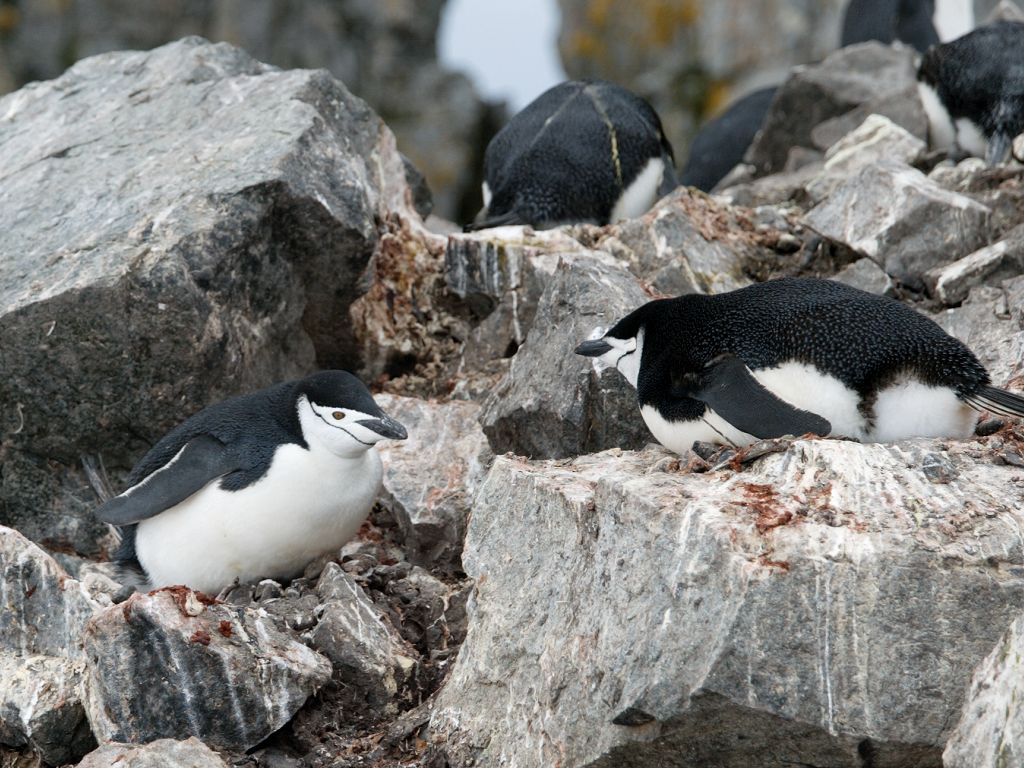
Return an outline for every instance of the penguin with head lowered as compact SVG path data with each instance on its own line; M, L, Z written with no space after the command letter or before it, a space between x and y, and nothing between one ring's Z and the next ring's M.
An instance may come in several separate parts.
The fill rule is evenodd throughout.
M238 580L294 577L319 555L339 548L354 535L371 509L382 483L382 464L374 445L384 439L406 439L406 429L383 413L361 381L345 371L323 371L299 380L283 383L206 407L163 437L130 472L128 489L96 510L100 520L120 527L122 542L114 560L129 568L142 567L149 588L181 584L212 594Z
M541 229L571 223L604 224L644 214L658 198L677 187L672 147L665 136L658 115L645 100L618 85L596 80L566 81L545 92L516 115L490 142L485 152L483 193L484 207L474 223L466 226L467 231L505 225L528 225Z
M953 150L984 158L991 165L1004 162L1011 151L1013 139L1024 131L1024 22L998 21L977 29L951 42L931 47L923 56L917 75L919 92L929 121L929 141L933 149Z
M1010 416L1024 416L1024 397L990 386L989 375L969 349L929 319L897 301L824 279L788 278L761 283L720 295L690 295L651 301L620 320L602 337L580 343L575 352L617 368L636 389L642 417L655 438L669 449L682 454L697 441L743 446L759 439L811 433L883 442L919 437L966 437L973 434L979 409Z

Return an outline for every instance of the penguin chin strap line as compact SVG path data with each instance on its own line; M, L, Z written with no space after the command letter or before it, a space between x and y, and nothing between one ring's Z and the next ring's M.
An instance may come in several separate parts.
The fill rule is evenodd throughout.
M711 424L703 417L701 417L701 421L702 421L717 434L731 446L739 451L740 447L720 431Z

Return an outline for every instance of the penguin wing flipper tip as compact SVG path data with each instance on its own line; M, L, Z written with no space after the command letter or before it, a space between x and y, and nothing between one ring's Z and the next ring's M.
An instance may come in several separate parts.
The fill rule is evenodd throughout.
M696 379L697 385L691 396L704 402L719 415L737 429L760 439L774 438L789 435L798 436L811 433L826 437L833 427L828 420L818 414L798 408L778 397L757 381L742 360L735 356L727 354L713 360Z
M176 505L198 491L211 481L241 467L232 459L223 443L210 435L200 435L188 441L170 461L121 494L108 500L96 510L96 517L102 522L119 526L133 524L154 516Z

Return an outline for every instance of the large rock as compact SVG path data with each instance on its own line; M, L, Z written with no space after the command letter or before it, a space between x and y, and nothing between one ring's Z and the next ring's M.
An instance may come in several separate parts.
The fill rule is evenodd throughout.
M581 766L586 765L771 767L803 764L861 768L868 762L893 768L939 768L942 747L956 721L972 671L1024 605L1024 512L1018 502L1024 470L1003 463L1002 452L1024 450L1020 431L969 441L918 440L892 446L830 440L796 441L753 462L748 469L690 474L677 457L653 447L639 453L607 452L566 462L533 462L499 456L476 499L463 558L476 583L469 633L431 722L439 738L448 740L453 765Z
M478 422L480 404L469 401L454 401L435 403L413 398L383 395L376 398L383 410L408 428L409 439L384 445L379 449L385 466L383 491L380 501L397 523L403 536L406 556L414 564L451 570L461 570L460 556L473 494L484 475L491 456L487 442Z
M150 768L227 768L227 763L215 752L196 738L190 738L180 741L169 739L160 739L144 745L120 744L107 744L90 753L78 764L77 768Z
M747 212L721 204L703 193L689 188L681 188L663 200L646 216L616 224L595 246L627 262L633 272L656 291L666 295L689 293L721 293L751 284L748 271L755 258L764 258L764 243L757 242L758 236Z
M871 114L883 115L921 139L927 137L927 120L916 89L916 73L913 48L870 42L847 47L833 53L820 63L796 67L777 93L761 130L755 138L745 158L762 175L784 170L792 148L799 147L825 150L864 121Z
M1024 764L1024 628L1024 617L1018 617L975 672L961 718L943 753L943 763L946 768L1006 768Z
M405 648L393 629L383 622L376 608L352 577L330 562L317 583L317 594L323 602L316 608L320 617L311 637L312 645L332 661L334 679L348 694L347 707L395 713L395 697L400 685L410 677L415 667L415 653Z
M969 198L943 189L919 171L898 163L885 162L867 166L838 185L830 196L806 214L804 221L810 228L849 247L879 264L888 274L913 288L923 288L923 274L928 270L964 256L987 242L990 209Z
M191 38L149 52L108 54L84 60L56 80L34 84L0 99L0 166L6 169L0 197L5 233L0 246L0 397L3 422L0 521L88 552L96 552L95 529L82 530L69 514L85 506L86 486L76 466L82 454L100 453L111 469L124 470L164 431L207 403L320 367L354 367L356 346L349 323L338 321L361 291L359 278L378 244L377 222L391 209L408 211L410 196L393 136L370 109L324 71L278 71L229 46Z
M976 251L956 261L932 269L925 273L924 280L931 294L945 305L959 304L966 298L973 287L982 283L997 284L1003 279L1024 273L1024 224L1012 230L997 242Z
M86 687L88 717L94 733L101 742L145 743L156 739L195 736L211 746L238 751L246 751L286 724L311 694L331 678L331 662L275 627L265 611L219 603L183 587L171 587L145 595L137 594L97 615L84 630L84 641L88 664Z
M81 583L70 578L52 558L15 531L0 527L0 745L27 747L48 763L60 764L75 760L95 745L85 714L80 688L85 669L85 657L80 640L82 628L100 605L87 594Z
M464 221L478 210L483 149L501 121L501 109L483 102L466 75L445 70L438 62L437 37L446 0L397 0L383 4L361 0L261 0L241 4L236 0L156 0L143 4L108 2L104 0L78 0L74 3L54 3L49 0L23 0L0 19L0 94L31 81L56 77L77 58L126 49L150 49L191 34L239 46L259 59L283 68L328 69L381 115L398 137L399 146L428 177L440 215Z
M547 285L528 336L512 360L508 373L487 399L480 417L483 429L495 454L510 451L523 455L545 458L570 456L615 446L636 447L651 439L639 414L635 393L616 370L598 370L593 360L575 355L572 349L600 326L605 329L649 299L637 280L611 257L598 251L563 258Z

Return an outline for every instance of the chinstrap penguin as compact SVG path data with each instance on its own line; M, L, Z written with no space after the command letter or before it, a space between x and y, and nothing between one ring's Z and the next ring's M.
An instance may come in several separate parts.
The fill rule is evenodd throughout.
M919 92L929 121L929 142L932 148L957 151L984 158L989 165L1004 162L1011 151L1013 139L1024 131L1024 22L999 21L977 29L954 41L932 47L923 56L917 75Z
M406 439L406 428L383 413L358 378L344 371L323 371L296 381L283 383L206 407L163 437L130 472L127 490L103 504L96 512L100 520L120 527L122 542L114 560L129 569L142 568L148 588L180 584L213 594L237 580L293 577L319 555L339 548L356 533L371 509L382 483L382 463L374 445L382 439Z
M614 367L636 388L642 417L655 438L669 449L682 454L698 441L744 446L758 439L813 433L881 442L928 436L967 437L974 433L979 409L1010 416L1024 416L1024 397L990 386L987 372L966 346L943 331L937 324L902 303L824 279L788 278L761 283L720 295L690 295L651 301L623 318L601 337L580 343L575 352Z
M484 207L475 222L466 226L467 231L505 225L527 224L539 229L570 223L592 223L600 225L644 214L658 198L677 187L672 147L664 135L659 116L644 99L614 84L596 80L566 81L543 93L510 120L490 142L485 152L483 193Z
M763 123L778 87L772 86L757 90L741 98L732 104L720 115L711 120L702 127L692 142L686 164L681 173L680 181L683 185L695 187L708 192L737 165L743 161L743 157Z

